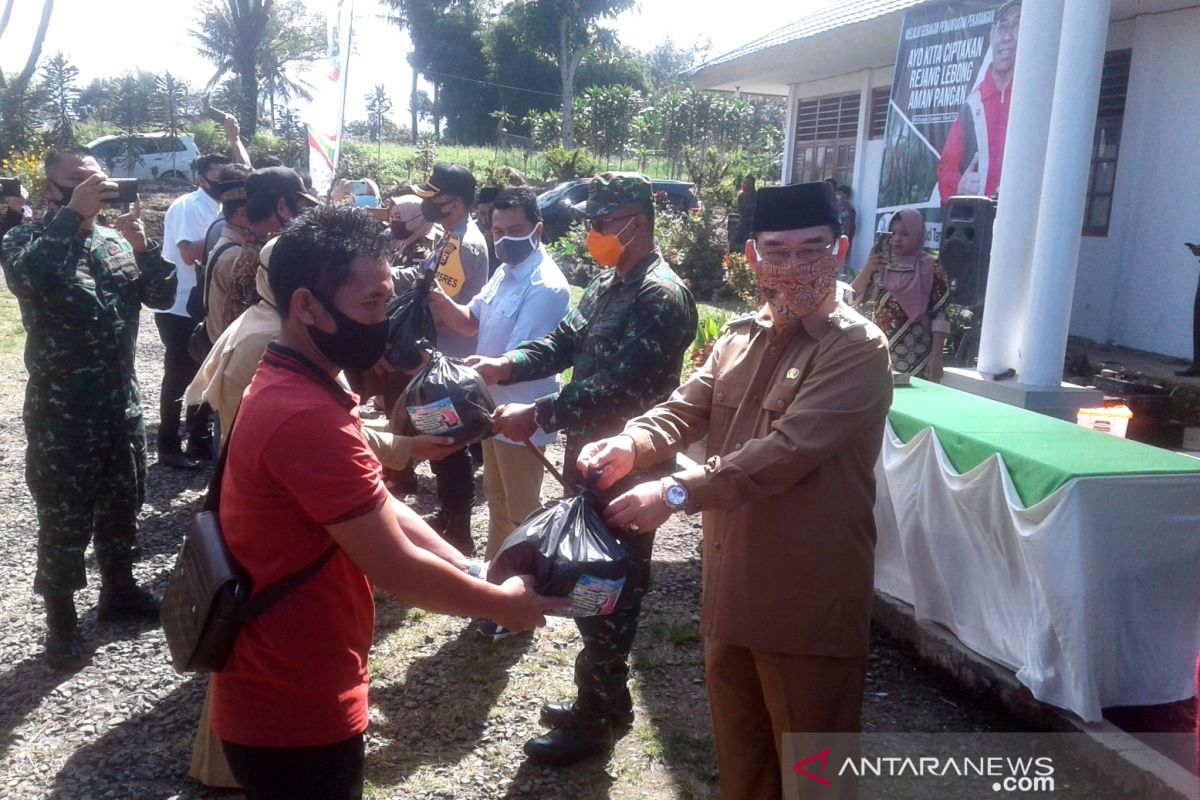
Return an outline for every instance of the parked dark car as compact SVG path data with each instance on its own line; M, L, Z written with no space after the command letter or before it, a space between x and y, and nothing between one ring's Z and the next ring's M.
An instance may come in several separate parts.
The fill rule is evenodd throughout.
M543 241L552 242L565 234L573 222L580 218L580 214L574 210L574 205L587 200L589 179L580 179L561 183L538 196L538 205L544 221ZM695 192L693 183L674 180L652 180L652 188L656 195L664 195L672 208L682 213L694 213L700 210L701 204Z

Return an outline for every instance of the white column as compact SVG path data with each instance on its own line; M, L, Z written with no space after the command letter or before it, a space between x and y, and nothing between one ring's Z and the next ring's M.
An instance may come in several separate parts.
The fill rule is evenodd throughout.
M1019 366L1021 332L1026 315L1028 278L1039 214L1039 203L1061 37L1064 0L1040 0L1023 4L997 212L995 220L977 370L992 375Z
M1062 29L1070 34L1069 46L1060 53L1041 195L1040 213L1028 288L1029 298L1021 344L1020 382L1033 386L1057 387L1061 384L1079 252L1101 77L1109 23L1110 0L1065 0Z

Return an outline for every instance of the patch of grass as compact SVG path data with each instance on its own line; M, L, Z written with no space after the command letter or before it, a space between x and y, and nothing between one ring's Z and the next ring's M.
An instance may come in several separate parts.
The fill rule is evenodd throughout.
M654 726L638 724L633 730L633 734L637 741L640 752L646 757L661 762L664 755L664 749Z
M0 291L0 355L8 355L20 352L24 346L25 334L21 321L18 303L15 297L7 291Z

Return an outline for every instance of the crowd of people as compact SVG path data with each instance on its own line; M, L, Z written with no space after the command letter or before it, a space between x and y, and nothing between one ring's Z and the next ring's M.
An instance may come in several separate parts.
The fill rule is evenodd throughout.
M226 667L214 674L200 719L192 775L212 785L241 785L250 797L361 797L375 588L428 610L473 618L481 636L494 639L532 629L570 601L538 595L525 577L495 585L479 579L481 566L541 503L545 449L564 431L566 477L594 489L629 560L628 578L612 614L577 618L576 697L544 704L540 715L550 730L523 746L530 759L559 766L608 751L635 719L628 670L658 530L672 514L704 514L703 637L722 793L737 798L779 797L784 731L853 731L859 727L872 595L874 473L900 340L910 369L926 369L940 345L943 280L921 252L916 223L901 213L892 223L892 257L874 254L856 288L910 323L893 341L839 298L836 282L848 252L846 204L826 182L748 189L745 253L758 280L762 309L733 321L701 368L680 385L681 363L697 329L697 304L656 247L652 182L640 173L597 174L578 210L588 225L587 249L601 270L572 309L565 275L544 246L536 194L513 172L502 186L482 187L463 165L438 164L425 181L385 196L367 179L344 184L323 204L299 173L284 167L252 168L229 121L230 155L201 158L195 190L167 209L162 245L147 240L137 205L106 226L101 215L116 195L97 161L82 148L50 151L41 190L50 211L9 231L1 252L7 284L19 299L27 336L27 480L38 511L38 565L34 588L46 601L48 665L68 671L87 663L73 597L85 583L84 549L93 542L100 573L100 620L156 620L160 600L133 581L138 519L146 477L146 446L133 352L141 305L152 308L166 350L157 459L168 467L191 470L220 457L219 520L228 548L259 589L317 565L309 578L267 613L245 624ZM427 278L438 351L465 361L491 387L494 434L477 450L402 427L404 389L416 371L389 364L389 299ZM440 509L425 519L406 506L420 458L431 461ZM489 516L486 540L477 544L469 527L479 467ZM706 436L706 462L681 471L673 456ZM838 563L838 570L812 572L811 563Z

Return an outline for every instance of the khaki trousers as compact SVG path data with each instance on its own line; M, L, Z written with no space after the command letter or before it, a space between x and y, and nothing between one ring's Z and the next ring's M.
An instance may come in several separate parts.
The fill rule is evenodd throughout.
M706 675L717 754L721 797L731 800L779 800L783 795L781 767L784 734L790 732L852 732L859 731L867 658L833 658L762 652L705 639Z
M515 445L493 439L483 441L484 464L483 487L489 506L489 530L484 559L490 561L505 540L541 502L540 495L545 466L523 445Z

